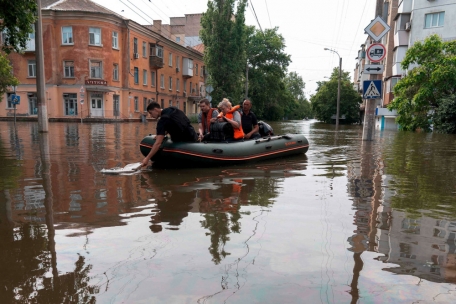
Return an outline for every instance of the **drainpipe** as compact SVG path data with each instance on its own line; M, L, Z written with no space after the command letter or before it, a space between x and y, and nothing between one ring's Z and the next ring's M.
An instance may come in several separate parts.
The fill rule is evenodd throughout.
M131 57L130 50L130 32L127 19L126 21L125 19L124 21L127 31L127 58L126 67L128 72L127 75L127 80L126 84L128 91L130 91L129 78L130 80L129 74L130 76L130 55ZM131 114L130 111L130 102L131 104L130 95L128 98L128 116L129 118Z

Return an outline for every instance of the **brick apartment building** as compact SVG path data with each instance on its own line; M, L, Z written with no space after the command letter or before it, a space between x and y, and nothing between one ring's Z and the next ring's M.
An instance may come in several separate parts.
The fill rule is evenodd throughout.
M42 0L43 39L45 74L45 96L48 109L48 116L50 120L93 119L140 119L150 101L158 101L163 107L176 106L189 115L197 112L197 103L205 94L205 71L202 53L194 48L184 46L162 25L160 20L155 20L153 25L141 25L125 18L89 0L65 0L61 1L49 0ZM32 33L23 54L13 53L10 57L14 73L21 83L15 90L22 100L16 109L17 116L36 117L37 113L35 37ZM11 117L13 113L13 105L9 97L14 93L13 88L3 97L5 101L0 108L0 117ZM183 35L185 40L185 29Z

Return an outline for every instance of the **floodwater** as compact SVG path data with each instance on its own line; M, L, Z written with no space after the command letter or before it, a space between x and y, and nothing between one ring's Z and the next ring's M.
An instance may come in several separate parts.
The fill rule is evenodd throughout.
M129 175L103 175L100 170L142 161L138 145L143 136L154 130L154 123L83 124L73 123L49 123L49 134L39 134L35 122L0 122L0 303L456 303L456 135L447 135L377 131L374 142L362 142L362 126L342 126L340 131L315 121L291 121L272 124L277 133L304 133L311 145L306 155L235 167L203 169L167 170L154 169Z

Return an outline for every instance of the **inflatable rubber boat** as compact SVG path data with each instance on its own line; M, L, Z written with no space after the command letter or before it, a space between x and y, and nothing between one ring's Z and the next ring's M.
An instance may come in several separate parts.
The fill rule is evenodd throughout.
M166 136L159 150L152 159L154 167L180 167L219 166L238 165L250 162L260 161L293 155L306 153L309 147L308 141L303 134L288 134L284 135L271 136L253 140L229 142L173 143L171 139ZM140 142L140 150L143 155L147 156L155 142L155 135L148 135Z

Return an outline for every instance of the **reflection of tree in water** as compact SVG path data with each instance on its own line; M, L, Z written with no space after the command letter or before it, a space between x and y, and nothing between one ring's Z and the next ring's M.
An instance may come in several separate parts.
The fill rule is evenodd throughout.
M0 286L0 297L3 303L20 302L55 303L95 303L95 297L90 295L98 291L94 288L88 285L89 278L88 274L92 266L85 264L84 257L80 256L75 264L75 271L55 277L49 275L56 267L56 263L52 259L51 253L48 249L47 229L42 225L26 223L15 228L2 226L0 233L2 244L0 248Z
M210 236L211 244L208 249L212 256L215 264L219 264L229 253L225 251L226 242L230 240L229 233L240 233L241 229L240 219L242 214L240 211L242 205L254 205L268 207L272 204L272 198L276 197L277 180L273 179L233 179L231 184L222 184L220 189L214 190L205 190L200 193L200 212L203 213L204 219L201 223L202 227L210 231L205 234Z
M438 134L428 134L404 132L400 132L396 136L391 145L386 148L385 155L386 173L392 176L393 179L388 186L397 193L391 199L392 207L396 209L400 209L419 214L416 210L424 209L433 211L432 216L437 217L441 217L439 210L442 210L442 205L446 205L445 210L446 215L456 216L456 206L454 203L454 192L456 188L456 179L450 177L454 177L456 171L455 144L454 138L448 135Z

